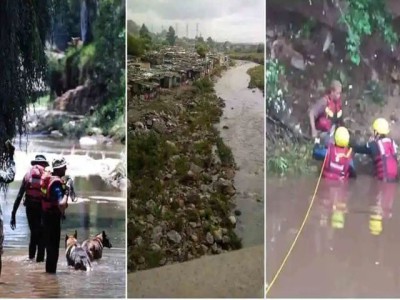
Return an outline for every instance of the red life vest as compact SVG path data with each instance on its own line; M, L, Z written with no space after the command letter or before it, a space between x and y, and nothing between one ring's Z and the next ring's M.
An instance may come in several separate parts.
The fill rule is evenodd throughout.
M24 178L25 184L25 190L26 200L36 202L41 202L42 198L43 198L43 194L41 190L41 179L44 172L44 167L40 165L35 165L31 167L30 171L27 172Z
M341 98L337 99L336 101L332 99L329 95L326 95L325 98L327 101L327 105L324 112L317 116L316 123L316 129L321 131L324 132L329 132L333 124L332 123L332 119L340 118L342 115L342 103Z
M41 178L41 191L43 196L42 201L42 210L45 211L59 211L59 205L58 201L54 201L54 199L51 199L51 195L50 191L53 184L58 183L62 186L63 189L65 189L65 184L63 180L59 177L58 176L54 176L49 172L44 172L44 173Z
M379 180L392 181L396 180L398 175L398 165L396 153L396 148L393 140L389 138L383 138L376 141L379 150L379 154L374 158L375 168L376 175Z
M351 155L352 149L346 148L338 147L331 143L327 151L325 162L323 169L322 177L334 180L338 180L347 179L350 175L349 171L351 159Z

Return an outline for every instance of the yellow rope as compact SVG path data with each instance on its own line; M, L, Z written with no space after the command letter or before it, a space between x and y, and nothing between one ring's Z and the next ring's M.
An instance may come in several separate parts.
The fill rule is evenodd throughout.
M291 246L280 267L273 278L273 279L266 289L266 296L268 296L270 290L273 285L277 279L290 255L299 237L308 218L315 199L318 189L321 180L324 167L328 153L326 153L322 166L321 170L312 198L305 216L303 221L298 232L297 233L295 238Z

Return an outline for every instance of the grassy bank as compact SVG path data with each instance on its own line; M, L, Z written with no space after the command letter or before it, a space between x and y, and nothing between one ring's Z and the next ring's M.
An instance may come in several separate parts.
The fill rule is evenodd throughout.
M231 59L242 60L251 61L257 63L261 65L264 65L264 53L252 52L230 52L229 55Z
M235 167L232 152L223 142L214 126L220 119L223 105L214 93L212 80L204 79L196 82L192 87L173 90L151 101L132 103L129 114L128 153L128 172L132 187L128 203L128 267L130 271L152 268L175 262L186 261L207 254L217 254L241 247L241 242L234 231L236 221L232 213L234 205L231 199L235 191L232 180L235 172Z
M263 91L264 89L264 77L265 79L264 72L264 67L263 65L259 65L249 69L247 72L250 76L249 88L258 88Z
M318 172L320 164L312 159L312 145L292 145L290 146L277 146L267 151L267 173L271 175L279 176L296 175L304 175L316 173Z

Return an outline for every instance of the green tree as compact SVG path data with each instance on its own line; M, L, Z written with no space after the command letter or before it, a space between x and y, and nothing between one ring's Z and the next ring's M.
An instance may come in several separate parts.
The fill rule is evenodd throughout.
M196 46L196 52L201 56L199 57L205 58L206 55L209 50L206 44L204 43L198 43Z
M144 54L145 49L145 45L142 39L138 37L128 34L128 41L127 39L128 45L128 54L131 55L136 56L140 56Z
M144 39L147 39L151 40L150 32L149 31L145 24L142 24L142 28L141 26L139 33L140 37Z
M201 36L197 37L196 38L196 43L205 43L204 38Z
M152 47L152 40L151 35L147 27L143 24L140 30L139 34L142 41L141 42L144 47L146 50L150 50Z
M166 40L168 41L169 45L174 46L175 44L176 38L175 31L172 26L170 26L167 33Z
M346 40L347 44L346 47L350 55L350 60L357 65L360 63L360 48L363 37L371 35L375 31L380 32L384 39L389 45L394 46L398 41L398 37L393 28L391 23L392 21L392 17L386 9L384 0L347 0L347 10L344 12L340 9L341 16L339 21L347 26L348 35Z
M13 0L3 0L0 6L0 99L1 106L0 129L0 164L4 160L4 141L13 138L18 134L23 134L25 131L24 117L28 103L36 101L39 92L44 90L44 84L47 78L47 59L44 51L46 39L50 32L51 26L51 9L54 5L53 1L35 1Z
M207 44L210 48L214 48L215 43L214 42L211 37L208 37L207 40Z
M106 130L119 118L124 114L125 76L125 8L119 0L103 0L99 2L99 14L94 25L94 33L95 53L94 57L95 65L95 74L92 79L97 85L106 87L104 101L101 108L98 113L98 122Z

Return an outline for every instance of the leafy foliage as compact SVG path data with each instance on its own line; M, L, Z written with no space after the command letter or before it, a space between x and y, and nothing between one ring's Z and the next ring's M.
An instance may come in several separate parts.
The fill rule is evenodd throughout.
M44 89L44 83L46 79L47 72L47 64L44 50L46 38L50 30L51 21L50 12L50 7L51 1L38 1L8 0L1 3L0 8L0 103L1 107L0 128L0 154L4 152L3 145L5 140L14 138L18 134L23 134L25 130L24 117L28 104L35 101L39 91Z
M205 58L206 54L207 54L208 50L207 44L203 43L198 43L196 46L196 52L201 56L199 57Z
M256 87L260 89L260 90L264 90L264 77L265 79L264 72L264 66L262 65L258 65L254 67L249 69L247 72L250 76L249 88L253 88Z
M340 18L340 22L344 23L348 27L347 46L351 61L358 66L360 62L360 48L363 36L370 35L375 31L381 32L385 42L392 46L398 42L398 37L391 25L392 18L385 8L385 4L383 0L347 0L347 8Z
M177 38L175 34L175 31L172 26L170 26L166 35L166 40L168 41L169 45L174 46L176 41L176 37Z
M286 93L285 89L281 83L282 76L286 73L283 65L279 63L278 59L274 59L267 61L266 66L266 93L267 109L273 109L277 112L279 112L286 109L286 104L284 98L284 93Z
M131 55L136 56L140 56L144 54L145 50L145 44L143 40L139 37L128 34L127 42L128 46L128 54Z
M286 145L281 145L276 145L275 150L271 153L267 153L267 172L270 174L274 174L278 175L283 176L291 174L307 174L317 171L319 163L315 164L311 156L312 154L312 145L300 145L296 144Z

